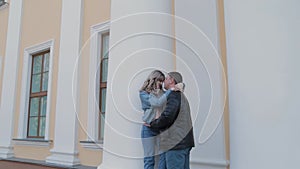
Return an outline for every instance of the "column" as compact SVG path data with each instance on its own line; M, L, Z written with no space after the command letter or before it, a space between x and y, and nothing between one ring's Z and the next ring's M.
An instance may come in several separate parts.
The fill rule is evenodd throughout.
M263 169L270 168L274 169L289 168L298 168L299 155L300 149L299 145L300 139L299 131L300 125L299 121L300 117L299 111L300 107L299 101L300 89L299 67L300 59L299 42L300 36L299 32L300 26L298 9L299 9L300 2L291 0L284 1L248 0L242 2L238 0L225 0L225 15L226 27L228 66L229 98L230 122L230 154L231 160L230 169Z
M188 0L190 1L175 0L175 13L176 51L177 57L176 66L177 70L181 72L184 78L186 85L185 93L188 98L193 118L195 143L196 145L191 152L190 164L192 169L224 169L228 168L229 162L226 156L225 128L223 116L224 112L224 107L226 103L226 78L224 73L225 67L223 67L221 60L223 56L221 54L221 47L220 30L222 30L220 22L223 16L221 12L218 8L220 1L213 0Z
M143 168L143 150L140 137L142 122L142 112L138 92L144 81L151 71L155 69L160 69L164 71L174 70L175 62L175 58L173 54L174 48L174 30L173 17L171 16L173 7L172 0L153 0L149 1L131 0L126 1L122 0L111 0L111 7L110 51L109 58L106 115L106 120L104 138L103 163L97 168L104 169L138 169Z
M19 61L19 54L20 56L19 48L21 32L22 8L23 1L19 0L17 1L11 1L9 7L9 16L7 37L6 46L6 51L5 56L3 82L1 99L0 120L0 158L8 158L13 157L13 149L11 141L13 137L14 125L14 117L16 104L15 99L16 93L17 87L16 89L18 75Z
M57 97L55 123L54 148L51 151L51 155L47 157L46 162L66 165L71 166L79 164L77 145L78 143L78 123L77 119L78 103L78 89L79 91L78 82L78 65L79 53L81 46L81 31L82 9L82 0L64 0L62 3L62 13L61 32L58 75L57 88Z

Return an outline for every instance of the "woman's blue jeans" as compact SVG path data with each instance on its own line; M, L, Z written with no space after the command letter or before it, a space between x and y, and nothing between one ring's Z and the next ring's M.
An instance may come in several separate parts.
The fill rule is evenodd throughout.
M143 147L144 149L144 169L154 169L155 163L155 158L158 154L159 150L159 132L157 131L155 131L148 127L143 125L141 133ZM165 156L164 157L163 155L159 157L158 169L166 169Z

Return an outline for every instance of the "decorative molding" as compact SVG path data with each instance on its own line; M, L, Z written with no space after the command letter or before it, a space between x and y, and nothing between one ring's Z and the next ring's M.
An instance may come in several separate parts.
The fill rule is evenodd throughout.
M50 146L52 142L52 140L48 140L32 139L13 139L13 143L16 145L28 146L43 147L50 147Z
M51 163L63 165L69 166L73 166L80 165L80 162L78 158L78 152L70 153L61 152L50 150L50 151L52 155L47 157L46 159L46 163Z
M5 159L14 157L13 147L11 146L6 146L8 147L4 146L0 146L0 159Z
M31 77L30 76L31 72L32 56L33 55L37 53L42 52L46 50L50 50L49 61L49 68L47 100L46 116L45 133L45 140L49 140L49 125L51 101L52 85L53 60L54 50L54 41L52 38L51 40L38 44L32 46L24 49L23 67L22 76L21 92L20 109L20 115L18 129L18 139L22 139L26 138L27 129L27 125L28 121L27 122L28 113L30 85L30 81Z
M108 32L108 31L110 28L110 21L104 21L106 22L99 23L91 26L90 32L92 33L93 36L93 33L103 33Z
M91 40L90 46L90 50L89 83L88 104L88 122L87 135L88 133L87 140L90 141L94 141L98 140L98 132L99 134L97 115L98 115L99 107L99 96L100 76L99 71L96 70L99 68L101 48L100 49L102 39L101 38L101 34L108 32L110 27L110 21L106 21L101 23L91 26L90 32Z
M81 146L88 149L97 150L102 150L103 148L103 142L99 142L87 141L80 141Z
M227 160L222 160L206 159L191 159L190 163L192 164L204 166L209 166L216 167L225 168L229 166L230 162Z

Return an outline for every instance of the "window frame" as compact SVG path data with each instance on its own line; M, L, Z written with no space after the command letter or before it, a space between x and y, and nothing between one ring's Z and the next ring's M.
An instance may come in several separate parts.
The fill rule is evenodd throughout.
M105 138L101 137L101 129L100 129L102 125L101 123L102 119L102 115L105 115L106 111L102 111L102 92L103 89L107 89L107 78L105 82L103 80L102 72L99 73L100 78L99 85L99 112L98 119L99 117L98 124L98 139L99 141L103 141L103 139ZM110 33L108 32L106 32L101 34L101 39L100 62L99 70L102 70L103 66L104 60L109 60L109 57L103 57L108 54L109 56L109 52L103 55L103 50L104 36L110 36ZM105 103L106 104L106 100ZM104 106L106 107L106 105Z
M52 89L52 80L53 68L54 46L54 40L52 39L45 42L38 44L32 46L24 49L23 65L22 78L21 91L20 110L19 114L20 116L18 126L18 134L17 139L25 139L32 140L32 138L27 138L28 123L29 109L29 105L31 78L32 59L35 54L43 52L48 50L50 51L49 56L49 64L48 77L47 100L46 114L45 129L45 134L44 138L37 138L40 140L49 140L49 124L51 107ZM47 143L45 146L49 146Z
M91 141L94 145L95 146L88 145L84 146L84 144L82 144L84 147L94 149L98 149L102 147L103 140L98 140L100 134L99 127L99 118L98 118L100 98L100 71L96 71L99 69L101 60L102 44L102 34L109 33L110 25L110 21L106 21L101 23L91 26L90 35L91 33L90 54L89 77L89 83L88 106L88 117L87 132L87 136L86 141ZM100 146L95 144L96 143L100 143Z
M30 88L29 101L28 112L27 131L26 138L30 139L33 138L40 139L44 139L44 136L39 135L41 134L39 130L40 128L40 121L42 117L45 117L46 119L46 113L45 116L41 116L41 98L47 96L47 91L44 91L42 90L43 86L42 87L43 81L43 75L45 72L43 72L44 68L44 64L45 54L49 53L50 56L50 50L46 50L32 55L31 69L30 80ZM39 98L39 105L37 119L38 117L37 136L30 136L29 134L30 120L31 116L30 115L31 105L30 100L33 98ZM32 85L33 71L34 66L33 63L34 57L40 56L38 55L42 55L41 75L40 80L40 92L38 92L32 93ZM49 69L47 72L48 73L49 73ZM49 76L48 79L49 81Z

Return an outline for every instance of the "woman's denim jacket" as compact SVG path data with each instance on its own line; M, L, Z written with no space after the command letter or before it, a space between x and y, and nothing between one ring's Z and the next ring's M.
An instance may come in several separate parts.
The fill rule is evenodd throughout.
M151 93L147 93L146 91L140 91L140 98L142 106L142 108L144 112L144 114L142 118L144 122L150 124L150 122L154 119L156 114L155 111L152 110L155 108L161 107L166 103L167 99L167 96L170 94L171 90L167 90L164 94L159 97L158 97Z

